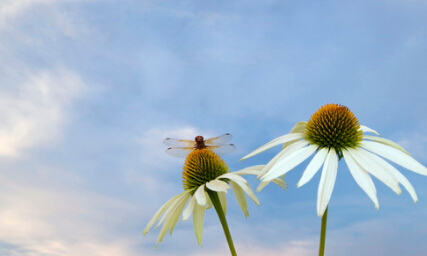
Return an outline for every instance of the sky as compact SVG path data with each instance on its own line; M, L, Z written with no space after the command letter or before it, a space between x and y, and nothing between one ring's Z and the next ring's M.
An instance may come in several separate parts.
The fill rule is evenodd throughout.
M0 256L69 256L80 255L103 256L118 255L141 256L197 256L230 255L218 218L213 210L206 210L202 247L197 244L191 221L179 221L172 235L167 235L154 251L158 230L152 230L143 237L142 231L155 212L169 199L182 192L181 173L184 159L166 155L163 140L168 137L192 140L197 135L212 137L231 132L236 150L223 157L233 172L255 164L265 164L279 151L278 147L244 161L238 160L259 146L288 132L296 122L308 120L317 109L327 103L343 104L352 110L360 122L401 145L421 163L427 166L427 74L427 2L422 0L332 1L264 1L238 0L234 1L98 0L0 0ZM345 163L341 160L334 192L330 201L326 249L327 256L386 255L422 256L427 250L427 178L398 167L414 186L420 200L415 205L406 190L399 196L375 179L380 206L378 211L350 175ZM257 194L261 206L249 202L250 217L244 218L233 195L229 193L228 221L238 255L309 256L317 254L321 219L315 214L319 174L300 189L296 185L307 162L286 175L287 191L270 184ZM255 189L259 181L249 176L250 185Z

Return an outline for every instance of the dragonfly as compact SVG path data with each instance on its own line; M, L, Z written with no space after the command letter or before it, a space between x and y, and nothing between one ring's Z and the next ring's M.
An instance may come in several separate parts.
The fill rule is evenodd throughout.
M191 151L200 149L207 148L219 155L223 155L232 152L235 148L235 144L224 144L232 140L232 135L228 133L217 137L216 137L205 140L203 136L196 136L194 140L183 140L179 139L167 138L163 141L165 145L170 146L165 152L169 154L178 157L186 157Z

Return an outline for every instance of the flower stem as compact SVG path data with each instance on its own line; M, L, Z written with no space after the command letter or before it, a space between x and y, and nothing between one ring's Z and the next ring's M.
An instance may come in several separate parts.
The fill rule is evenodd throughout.
M214 191L207 190L207 192L217 213L221 223L228 243L230 250L232 256L237 256L232 239L230 231L226 220L224 211L221 205L219 198L218 193Z
M324 256L325 243L326 235L327 218L328 212L328 207L327 207L322 217L321 225L321 229L319 251L319 256Z

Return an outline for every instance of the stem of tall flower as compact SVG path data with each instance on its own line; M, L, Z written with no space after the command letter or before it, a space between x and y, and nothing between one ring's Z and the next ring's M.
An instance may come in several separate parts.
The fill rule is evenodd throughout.
M322 217L321 226L320 242L319 249L319 256L324 256L325 243L326 235L327 218L328 212L328 207L327 207Z
M217 213L221 223L227 240L230 250L232 256L237 256L232 239L225 216L225 214L221 205L217 192L213 191L207 190L207 192Z

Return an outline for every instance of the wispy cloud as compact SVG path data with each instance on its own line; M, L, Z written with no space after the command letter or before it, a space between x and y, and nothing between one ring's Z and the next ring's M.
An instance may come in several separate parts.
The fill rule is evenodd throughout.
M78 189L66 186L58 187L51 183L44 187L38 187L10 179L1 175L1 187L2 192L0 214L1 218L0 240L10 246L10 250L2 251L7 255L53 255L57 256L74 255L132 255L131 249L137 242L137 236L131 238L119 235L124 230L121 228L114 228L119 226L123 219L116 216L135 216L138 211L135 205L101 195L85 189Z
M295 122L305 120L321 105L332 102L348 105L362 122L401 144L422 163L427 160L424 116L426 111L425 48L426 34L425 15L426 5L421 1L360 1L347 5L329 1L307 5L294 1L215 1L211 2L187 1L10 0L0 1L0 254L9 256L134 255L219 255L229 253L217 219L206 217L205 245L200 248L195 241L191 221L179 222L173 236L168 238L154 251L156 230L143 238L140 231L162 204L181 191L181 171L184 160L167 155L162 141L167 137L193 140L196 135L210 137L229 132L235 136L236 151L226 157L235 158L228 165L244 167L248 162L237 162L237 158L246 152L290 129ZM401 255L401 251L390 242L410 249L409 255L423 255L427 236L421 219L425 206L423 180L410 178L421 200L414 206L405 194L397 202L383 203L378 213L363 195L351 179L336 188L331 217L328 231L327 248L331 256L350 255L378 254ZM229 216L239 255L282 255L305 256L316 254L319 219L315 215L313 203L317 185L312 184L298 190L293 186L301 175L293 171L287 178L290 188L279 197L271 187L258 194L262 205L244 219L236 204L230 203ZM403 207L396 209L396 214L380 220L373 218L403 202L419 213L407 213ZM258 164L266 163L267 154L252 160ZM379 185L378 196L386 197L391 192L384 193ZM359 205L369 212L359 211ZM340 197L339 189L346 192Z
M53 70L40 70L32 72L25 72L19 73L20 77L14 77L8 81L15 79L17 81L10 84L1 83L0 106L0 119L2 119L0 126L0 155L17 156L20 149L27 148L40 143L51 142L59 134L68 120L68 108L81 93L85 86L81 78L75 73L63 67L58 67Z

